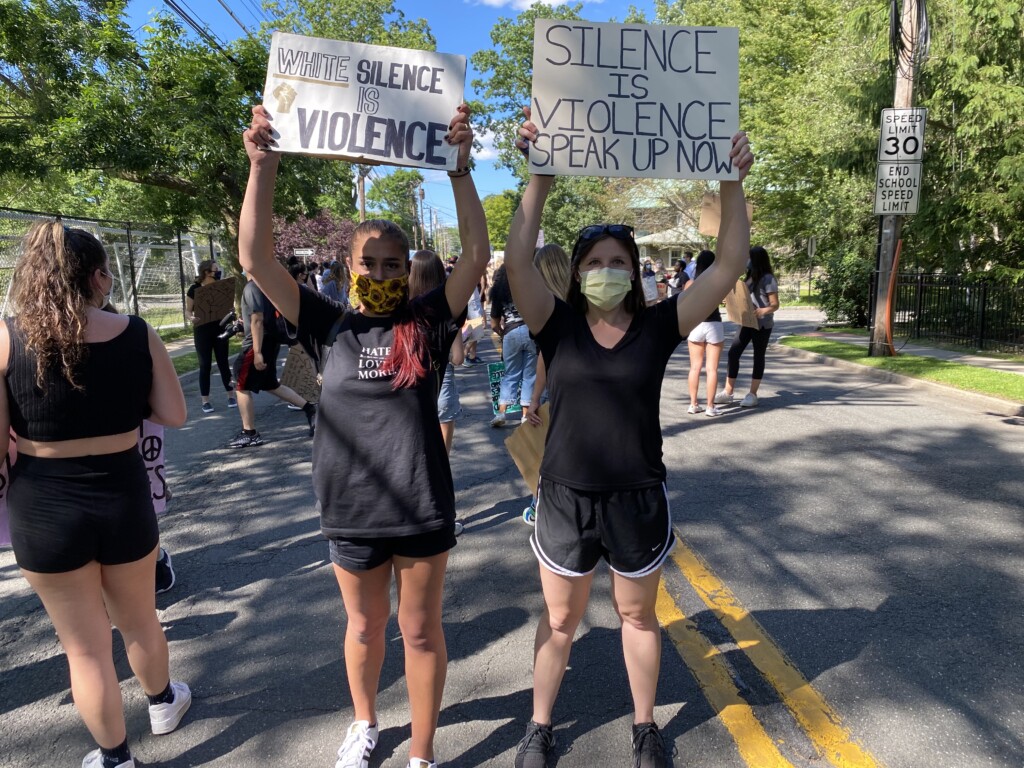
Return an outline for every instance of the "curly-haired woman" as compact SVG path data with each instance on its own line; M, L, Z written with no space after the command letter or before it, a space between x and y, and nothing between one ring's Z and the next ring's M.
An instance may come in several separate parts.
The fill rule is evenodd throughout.
M0 324L0 455L6 454L9 429L17 436L19 457L12 469L8 500L13 548L20 570L43 603L68 658L74 702L99 748L86 755L82 768L134 768L128 745L120 687L112 656L111 623L121 632L131 667L149 698L150 723L154 735L173 731L192 702L187 685L170 681L167 642L155 611L155 573L159 540L148 475L136 443L142 419L177 428L187 419L184 398L170 358L158 335L142 319L103 312L113 285L108 259L100 242L85 230L64 228L59 221L40 223L31 228L14 272L12 296L17 315Z

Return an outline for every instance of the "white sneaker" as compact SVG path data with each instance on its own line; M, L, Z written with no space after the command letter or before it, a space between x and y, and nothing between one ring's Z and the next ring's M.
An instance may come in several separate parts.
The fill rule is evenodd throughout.
M149 714L151 725L151 730L154 735L161 735L170 733L177 727L189 708L192 700L190 689L185 683L172 681L171 686L175 698L171 703L149 705Z
M500 412L495 415L490 423L490 426L496 428L504 427L506 423L506 415Z
M457 537L463 533L465 529L463 523L459 521L455 521L454 526L454 535Z
M86 755L82 763L82 768L102 768L103 766L101 749L96 749ZM134 759L130 759L117 765L116 768L135 768L135 764Z
M748 393L742 400L740 403L740 407L747 408L756 407L758 404L758 397L753 393Z
M709 406L705 412L705 416L712 417L720 415L720 410L714 406Z
M735 398L732 393L724 391L717 394L714 399L714 404L729 404L733 403Z
M689 414L697 414L702 412L706 409L699 405L693 404L688 407L687 412Z
M437 768L437 763L418 758L411 758L406 768Z
M368 768L369 758L378 741L379 729L377 725L371 726L367 720L356 720L350 726L346 736L338 752L338 758L335 768Z

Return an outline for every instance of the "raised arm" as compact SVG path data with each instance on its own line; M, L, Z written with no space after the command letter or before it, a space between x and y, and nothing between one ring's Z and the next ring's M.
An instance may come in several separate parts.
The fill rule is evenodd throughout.
M750 241L750 224L748 220L742 182L747 175L754 159L745 132L739 132L733 137L730 155L739 172L739 181L722 181L720 185L721 217L715 262L677 299L677 311L680 334L685 338L692 329L706 318L734 287L737 279L744 270L749 255Z
M469 162L472 145L473 133L469 123L470 111L468 105L462 104L449 124L448 142L459 146L457 170L449 172L456 206L462 253L445 283L445 294L453 316L461 314L485 272L490 258L490 244L485 214L469 168Z
M299 304L299 288L288 272L274 257L273 224L272 220L274 191L281 153L266 150L274 143L269 117L262 105L253 108L252 126L243 133L244 145L250 161L250 172L239 222L239 260L242 267L251 276L260 289L283 316L294 325L298 324Z
M537 333L543 328L554 309L554 296L548 289L534 263L534 252L537 241L544 205L554 180L553 176L534 175L530 176L520 204L512 221L505 251L505 263L513 299L520 314L532 333ZM524 107L526 120L520 128L516 146L527 153L530 144L536 141L538 132L536 125L532 122L529 107Z

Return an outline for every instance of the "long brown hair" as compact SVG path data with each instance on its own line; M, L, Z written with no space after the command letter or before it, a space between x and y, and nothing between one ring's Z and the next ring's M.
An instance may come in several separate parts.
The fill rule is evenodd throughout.
M559 298L566 299L571 281L569 256L559 245L552 243L538 249L534 258L534 263L541 275L548 289Z
M408 287L410 299L423 295L443 284L447 276L444 265L439 256L433 250L425 249L416 252L410 262L409 279Z
M390 353L385 362L385 368L395 373L392 389L411 388L427 376L427 361L429 354L429 340L425 320L419 307L412 304L407 296L392 313L394 339ZM391 220L373 219L360 223L353 232L351 239L352 246L371 235L392 241L406 259L409 251L409 241L404 231ZM354 261L357 254L353 251L349 257Z
M212 259L208 260L204 260L198 265L197 274L194 281L196 286L200 286L204 280L207 272L214 272L213 267L216 261Z
M93 290L90 282L95 269L107 269L107 256L101 243L86 230L65 228L59 219L34 224L26 235L12 278L12 299L20 328L37 360L36 382L41 388L46 370L58 363L63 375L74 388L81 388L75 377L75 369L84 359L87 349L84 339L87 309L93 298Z

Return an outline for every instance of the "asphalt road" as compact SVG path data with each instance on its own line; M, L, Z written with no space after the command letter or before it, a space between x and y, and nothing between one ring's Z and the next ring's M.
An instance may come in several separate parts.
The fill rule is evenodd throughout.
M711 418L685 415L687 354L681 349L672 361L661 401L672 515L685 544L665 572L665 639L657 718L677 748L676 767L798 766L919 768L1024 766L1024 420L990 415L968 403L780 355L770 357L760 407ZM239 429L237 410L200 414L194 376L185 383L192 413L186 427L168 436L169 481L175 497L161 527L179 582L157 601L170 643L173 675L191 684L196 701L181 729L166 737L149 736L144 699L115 643L133 749L140 765L330 767L350 716L341 649L344 615L312 503L309 442L303 416L264 394L258 398L258 426L268 444L238 453L222 447ZM508 766L530 710L532 636L541 605L537 572L520 514L528 495L501 442L509 430L490 430L485 366L458 372L466 414L456 433L453 463L460 516L468 528L449 561L444 617L451 663L436 747L445 767ZM77 766L92 744L70 701L66 665L45 614L6 552L0 554L0 768ZM630 765L630 700L605 576L601 575L580 630L555 714L559 768ZM401 639L393 621L380 695L381 741L371 766L404 766L409 735ZM797 310L780 315L779 331L809 327L814 317ZM701 667L709 659L727 672L717 679Z

